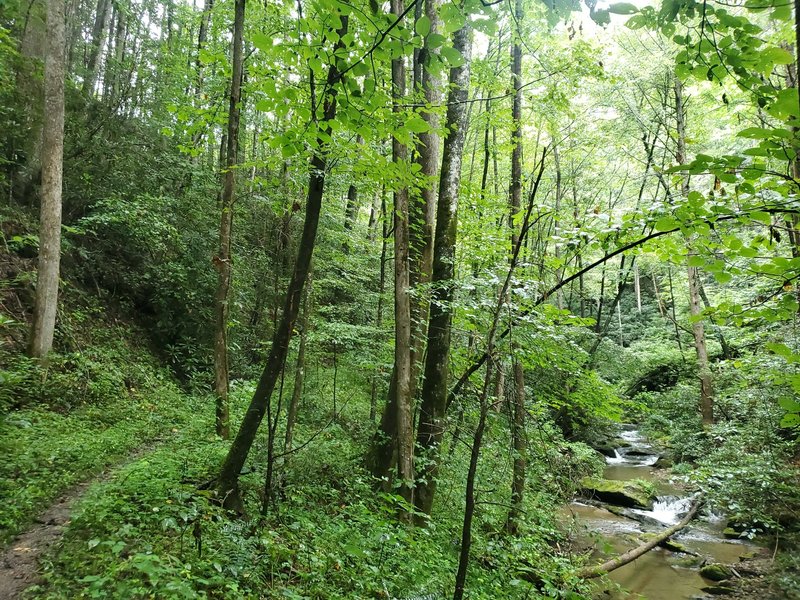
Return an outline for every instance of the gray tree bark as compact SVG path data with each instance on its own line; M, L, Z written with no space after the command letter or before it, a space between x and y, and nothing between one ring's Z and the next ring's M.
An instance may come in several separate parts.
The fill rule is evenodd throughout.
M45 104L43 122L41 155L42 175L39 241L40 245L35 302L29 347L29 353L32 357L45 358L52 348L57 310L60 265L63 164L64 124L65 36L65 9L64 0L49 0L47 7L47 24L48 38L45 62L44 83Z

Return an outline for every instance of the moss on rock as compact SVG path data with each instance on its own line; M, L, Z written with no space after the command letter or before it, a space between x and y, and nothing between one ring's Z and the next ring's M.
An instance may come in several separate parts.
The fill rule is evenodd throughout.
M585 477L581 483L581 494L590 498L594 498L607 503L625 507L636 508L652 509L655 499L647 485L636 481L620 481L589 477Z

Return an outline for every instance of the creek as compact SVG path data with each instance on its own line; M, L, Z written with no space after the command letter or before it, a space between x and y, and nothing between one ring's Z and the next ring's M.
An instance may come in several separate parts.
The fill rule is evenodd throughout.
M624 517L612 512L605 505L576 501L567 506L566 513L572 520L579 547L595 547L592 561L600 562L608 557L615 556L641 544L643 535L656 533L678 522L689 510L692 498L679 481L666 479L664 470L655 467L659 454L634 426L625 426L620 435L622 447L615 449L615 457L606 457L605 479L623 481L637 479L651 482L656 487L657 499L651 510L627 509ZM722 534L726 521L720 516L704 512L671 539L697 556L657 547L630 563L610 573L609 578L621 586L620 590L604 589L602 598L645 598L649 600L684 600L710 597L702 589L714 584L700 576L699 567L704 563L736 563L741 557L760 548L748 540L726 539Z

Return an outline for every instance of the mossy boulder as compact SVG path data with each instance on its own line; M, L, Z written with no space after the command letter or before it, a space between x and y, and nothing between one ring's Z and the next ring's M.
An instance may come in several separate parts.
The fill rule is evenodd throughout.
M662 456L654 463L653 467L657 469L667 469L672 468L674 464L673 460L670 457Z
M590 477L586 477L581 482L581 494L590 498L594 498L606 503L632 508L652 509L655 499L647 485L636 481L621 481Z
M712 563L704 566L700 569L700 575L706 579L717 582L729 579L734 575L731 569L725 565L718 563Z

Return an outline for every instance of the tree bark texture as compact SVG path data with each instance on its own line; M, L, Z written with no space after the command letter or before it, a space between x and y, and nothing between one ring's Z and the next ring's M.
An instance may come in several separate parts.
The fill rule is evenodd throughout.
M396 434L394 439L397 455L397 474L400 481L400 495L409 503L413 501L413 443L411 361L411 312L409 258L409 192L407 187L402 187L394 192L394 220L395 338L394 349L395 405ZM404 57L391 60L393 112L397 115L401 115L406 89L406 73ZM406 162L409 149L395 136L392 141L393 160L396 164ZM391 0L391 13L398 18L405 12L403 0Z
M511 433L513 452L511 503L506 525L507 531L513 534L517 533L524 497L526 463L525 418L525 391L524 368L521 362L514 356L512 362L514 384L513 411L511 422ZM518 249L520 237L514 221L521 208L522 182L522 125L521 121L522 99L522 50L521 43L517 37L512 47L512 84L515 91L512 107L512 137L511 180L509 198L509 224L511 232L511 244L512 256ZM516 24L522 23L523 15L522 0L515 0L514 10ZM512 355L516 354L517 343L511 342ZM560 193L560 167L558 188Z
M63 170L65 51L65 11L64 0L47 0L47 24L48 38L45 62L44 85L44 110L42 134L41 161L42 173L39 242L40 246L37 270L37 283L29 349L31 357L44 358L52 348L58 302L61 243L62 192Z
M245 7L246 0L235 0L234 29L232 43L232 71L230 91L225 163L219 235L219 251L213 261L218 273L218 280L214 301L215 319L214 361L216 405L216 433L224 439L228 438L230 433L228 400L229 384L229 375L227 341L227 326L229 315L229 300L232 272L232 256L231 251L233 218L235 197L235 170L238 158L241 88L243 65L243 38Z
M451 335L455 286L455 269L457 226L457 213L463 152L466 136L467 100L469 91L471 52L471 28L466 25L453 34L453 44L465 60L463 64L450 70L446 132L438 196L432 274L432 291L428 329L428 341L417 438L417 444L427 459L418 476L416 506L422 512L430 514L434 497L438 464L438 448L444 433L444 421L447 404Z
M432 273L434 238L434 223L436 218L437 176L439 165L439 150L438 117L434 109L421 111L421 116L430 126L429 130L418 135L416 161L419 165L423 183L419 193L412 198L409 209L409 230L410 284L414 289L431 281ZM425 37L422 48L417 55L415 79L420 84L426 106L436 106L442 101L441 84L435 69L431 69L431 55L439 52L430 46L431 35L438 35L440 26L438 12L442 0L425 0L425 15L430 21L430 32ZM421 363L427 324L429 305L426 293L417 293L412 300L411 309L412 333L412 392L416 395L417 381ZM421 7L421 0L416 6Z

